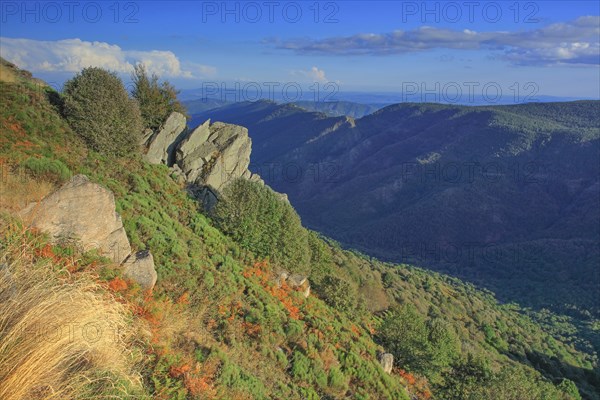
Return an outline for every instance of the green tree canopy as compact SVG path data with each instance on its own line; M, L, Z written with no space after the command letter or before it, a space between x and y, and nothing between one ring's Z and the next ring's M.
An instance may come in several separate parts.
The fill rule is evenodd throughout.
M238 179L225 188L219 201L213 210L214 218L223 231L232 237L245 248L252 251L261 258L270 256L271 261L282 266L291 272L308 274L309 270L310 250L308 243L308 234L301 224L300 218L292 207L281 199L268 187L243 179Z
M167 81L159 82L159 77L154 73L149 76L143 64L137 64L132 74L132 78L134 85L132 92L133 96L139 103L142 116L145 127L156 131L165 121L172 112L179 112L185 115L186 109L177 98L178 91Z
M130 98L122 82L116 74L100 68L92 67L84 69L73 78L65 83L64 92L64 114L70 125L87 143L91 148L102 153L120 156L134 152L138 147L142 129L142 123L140 111L137 102Z

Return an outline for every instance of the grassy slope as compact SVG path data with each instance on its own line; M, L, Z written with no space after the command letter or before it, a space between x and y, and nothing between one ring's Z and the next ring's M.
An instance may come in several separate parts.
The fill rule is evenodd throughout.
M87 151L46 100L44 92L27 85L2 82L1 133L0 153L5 171L22 166L28 177L59 183L66 177L63 166L73 173L83 173L114 191L130 240L135 249L149 248L154 255L159 277L159 284L151 296L142 294L120 279L116 268L103 268L99 276L110 283L110 288L132 306L134 318L146 321L153 335L139 344L149 355L142 371L146 392L157 398L340 398L347 392L354 398L406 398L405 386L422 397L427 397L428 387L421 379L411 385L412 380L395 373L389 376L383 373L376 360L377 347L371 331L383 316L351 316L333 309L319 299L318 293L305 300L299 293L275 287L266 277L271 269L269 263L255 258L217 230L179 186L170 178L167 167L149 165L138 159L109 160ZM497 365L533 365L549 377L570 376L592 398L591 371L597 361L550 337L511 306L498 306L493 297L457 281L406 266L394 266L371 261L330 244L325 246L317 262L320 270L327 269L350 279L363 295L371 309L398 302L413 302L422 313L442 315L459 335L463 350L481 354ZM492 326L499 339L487 340L482 331L485 325ZM41 166L31 168L31 158L47 157Z

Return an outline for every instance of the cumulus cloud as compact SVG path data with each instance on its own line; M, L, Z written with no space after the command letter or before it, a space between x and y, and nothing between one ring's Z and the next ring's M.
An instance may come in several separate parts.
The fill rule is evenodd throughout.
M308 70L300 70L292 71L292 75L303 77L313 82L325 83L329 81L325 75L325 71L314 66Z
M600 64L600 16L583 16L573 21L552 24L535 30L515 32L502 31L480 32L467 29L455 30L424 26L413 30L405 31L400 30L381 34L369 33L343 37L335 37L317 40L307 38L284 41L272 41L276 48L290 50L300 54L361 55L384 55L412 53L434 49L445 49L468 50L486 49L502 52L502 57L515 64L583 64L596 65Z
M185 69L175 54L170 51L150 50L152 51L124 50L118 46L103 42L91 42L78 39L69 39L54 41L45 41L0 37L0 55L22 68L35 72L77 72L86 67L100 67L120 73L130 73L136 63L144 63L148 71L163 76L175 78L192 78L214 74L217 70L213 67L197 64L188 64Z

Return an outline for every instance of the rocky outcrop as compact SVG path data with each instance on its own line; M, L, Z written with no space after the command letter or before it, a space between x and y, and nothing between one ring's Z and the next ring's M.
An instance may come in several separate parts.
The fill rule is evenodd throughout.
M124 276L139 284L144 290L151 290L157 282L157 273L154 266L154 262L152 254L146 250L144 251L140 251L130 256L123 265L123 272Z
M107 189L90 181L86 175L77 175L60 188L37 203L32 203L19 213L25 224L48 234L52 242L73 241L79 245L83 251L98 249L103 254L119 265L124 262L123 269L123 275L136 282L145 290L152 289L156 282L157 276L152 255L149 251L138 252L131 255L131 248L120 217L115 210L114 194Z
M183 114L176 112L172 112L159 131L151 136L147 141L147 152L144 156L148 162L156 164L163 163L170 166L173 165L175 149L179 142L186 133L186 118Z
M392 372L394 359L393 355L389 353L384 353L380 355L379 360L380 363L384 371L385 372L389 374Z
M143 146L145 146L153 135L155 133L151 130L153 129L146 128L142 133L140 144Z
M236 179L243 178L264 185L264 182L260 176L249 171L251 148L251 140L245 127L219 122L211 123L209 119L191 131L185 130L185 117L178 113L172 113L159 133L150 137L146 143L147 147L146 160L152 163L163 163L171 168L172 176L179 184L187 184L188 191L209 211L217 202L221 192L225 187ZM276 193L284 201L288 201L286 194Z
M214 190L219 191L235 179L249 174L248 167L250 162L251 144L247 129L243 127L219 122L212 124L209 120L195 129L177 145L175 161L186 177L188 183L207 186Z
M297 274L290 274L285 271L281 271L278 276L278 285L281 286L284 284L295 290L302 292L303 296L307 299L310 295L311 289L310 284L307 277L303 275Z
M84 251L98 249L103 254L119 264L128 257L131 252L131 248L120 217L115 211L115 203L113 193L100 185L93 183L85 175L76 175L58 190L44 198L41 202L31 204L19 213L26 224L49 234L53 242L58 242L62 240L76 240L81 246Z

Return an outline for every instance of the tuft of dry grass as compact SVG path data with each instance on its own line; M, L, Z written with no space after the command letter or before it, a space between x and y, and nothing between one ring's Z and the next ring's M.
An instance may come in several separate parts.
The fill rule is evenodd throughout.
M50 182L35 179L22 172L15 172L8 164L4 163L0 159L0 211L14 212L22 209L32 202L39 201L51 192L54 188L54 184Z
M132 370L132 354L128 346L134 333L128 320L128 312L124 305L116 301L90 276L61 276L52 261L41 261L34 256L38 238L33 234L12 223L0 229L0 234L4 236L0 246L0 400L26 400L101 398L129 398L128 389L139 387L139 380Z
M9 83L13 83L18 81L18 76L15 70L15 69L8 65L3 63L0 63L0 81Z

